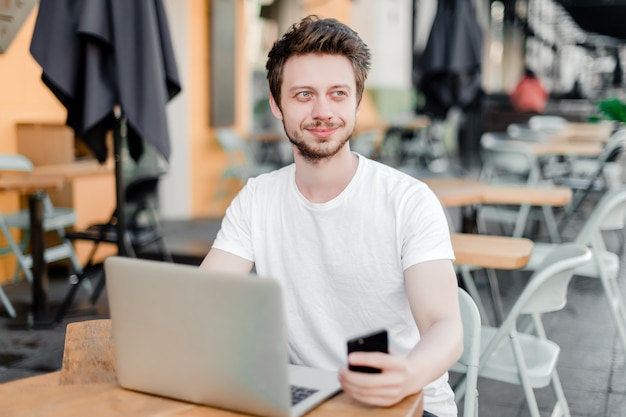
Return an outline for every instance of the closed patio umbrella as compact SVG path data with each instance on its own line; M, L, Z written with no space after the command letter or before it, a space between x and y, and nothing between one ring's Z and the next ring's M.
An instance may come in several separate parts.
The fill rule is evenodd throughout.
M481 92L481 70L483 34L472 5L471 0L439 0L437 10L426 46L422 53L415 57L413 70L415 87L424 94L426 102L426 110L438 117L445 117L449 109L454 106L465 107L471 104Z
M74 129L76 136L88 146L100 162L104 162L107 156L106 133L113 130L114 146L117 208L124 207L124 189L120 146L125 138L131 155L136 161L141 156L145 143L152 145L167 160L170 154L166 109L166 103L182 90L180 83L164 7L161 0L41 0L30 49L32 55L42 68L42 80L68 110L67 124ZM121 255L126 255L124 210L118 209L118 246Z

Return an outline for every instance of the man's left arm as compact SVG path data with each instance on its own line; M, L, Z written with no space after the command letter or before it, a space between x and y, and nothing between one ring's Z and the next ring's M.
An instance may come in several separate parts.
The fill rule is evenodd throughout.
M424 386L443 375L460 357L463 347L463 333L458 301L458 286L451 260L433 260L411 266L405 272L405 283L410 306L421 336L420 340L407 357L392 354L355 352L349 355L350 364L374 367L382 369L382 374L363 374L341 369L340 378L344 391L354 398L364 403L380 406L387 406L395 404L407 396L422 390Z

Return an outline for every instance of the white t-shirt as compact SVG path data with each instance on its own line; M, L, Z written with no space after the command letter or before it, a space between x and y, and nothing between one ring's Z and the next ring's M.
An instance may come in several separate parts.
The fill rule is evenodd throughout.
M419 334L406 296L403 271L414 264L435 259L454 259L446 217L438 199L424 183L392 168L359 155L359 164L354 177L340 195L325 203L311 203L299 191L295 183L295 165L250 179L228 208L213 247L253 261L258 275L277 279L284 289L291 362L326 369L336 369L346 365L346 341L351 337L384 327L389 332L390 350L400 354L408 354L419 340ZM424 389L425 408L439 416L456 416L456 408L447 373Z

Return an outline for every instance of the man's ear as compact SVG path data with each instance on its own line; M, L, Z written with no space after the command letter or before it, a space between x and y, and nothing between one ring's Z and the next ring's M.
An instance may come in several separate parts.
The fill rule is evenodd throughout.
M271 110L273 114L277 119L282 121L283 117L282 112L278 105L275 101L273 95L270 94L270 96L269 101Z

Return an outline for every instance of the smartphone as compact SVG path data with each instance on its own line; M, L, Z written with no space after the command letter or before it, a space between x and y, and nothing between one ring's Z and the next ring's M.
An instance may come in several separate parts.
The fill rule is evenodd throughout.
M350 339L347 343L347 348L348 354L355 351L378 352L388 353L388 335L386 330L378 330L371 333ZM357 366L349 365L349 369L356 372L375 373L381 373L381 369L363 366Z

